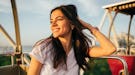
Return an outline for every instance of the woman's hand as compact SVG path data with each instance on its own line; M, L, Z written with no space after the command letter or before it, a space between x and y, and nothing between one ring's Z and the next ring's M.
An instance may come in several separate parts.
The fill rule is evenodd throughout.
M84 21L79 18L78 19L82 25L83 25L84 29L88 29L88 26L92 27L91 26L91 25Z
M84 29L88 29L92 34L99 30L97 27L94 27L90 24L84 21L79 18L78 19L81 23L83 25Z

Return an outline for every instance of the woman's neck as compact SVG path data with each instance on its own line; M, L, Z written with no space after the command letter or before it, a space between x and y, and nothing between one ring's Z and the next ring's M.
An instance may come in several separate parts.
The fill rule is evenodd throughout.
M69 53L72 46L72 42L71 35L64 37L59 37L60 42L61 42L64 49L67 55Z

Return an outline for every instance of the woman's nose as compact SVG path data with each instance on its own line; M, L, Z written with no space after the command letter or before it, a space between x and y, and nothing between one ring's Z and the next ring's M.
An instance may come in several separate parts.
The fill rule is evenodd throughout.
M53 26L57 25L56 21L54 21L50 24Z

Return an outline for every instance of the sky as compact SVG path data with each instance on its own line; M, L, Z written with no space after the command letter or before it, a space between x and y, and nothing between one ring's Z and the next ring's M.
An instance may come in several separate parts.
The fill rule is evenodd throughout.
M105 12L103 8L102 7L106 5L122 1L123 0L16 0L16 2L18 14L21 38L22 45L33 45L39 40L43 39L47 37L51 34L50 27L50 23L49 18L51 9L55 8L57 6L67 4L72 4L76 5L78 12L79 17L85 21L93 25L94 26L99 26L100 23L104 13ZM15 37L14 26L13 17L11 7L10 0L0 0L0 23L12 38L15 42ZM118 18L119 18L124 22L121 24L119 22L119 20L116 20L117 24L120 24L117 28L116 31L124 30L128 29L127 28L127 26L122 26L123 23L124 24L128 24L128 22L126 23L128 17L121 15L119 15ZM10 45L9 44L7 40L6 40L4 36L0 33L0 46ZM107 31L106 26L103 30L103 31L105 35ZM123 18L120 18L121 16ZM135 20L132 21L135 22ZM132 31L131 31L132 33L134 32ZM124 32L126 31L122 31ZM134 33L133 35L135 35Z

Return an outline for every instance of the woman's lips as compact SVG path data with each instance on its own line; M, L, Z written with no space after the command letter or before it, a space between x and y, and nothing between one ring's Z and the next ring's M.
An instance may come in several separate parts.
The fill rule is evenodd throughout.
M53 32L57 32L59 29L60 28L57 28L53 29Z

